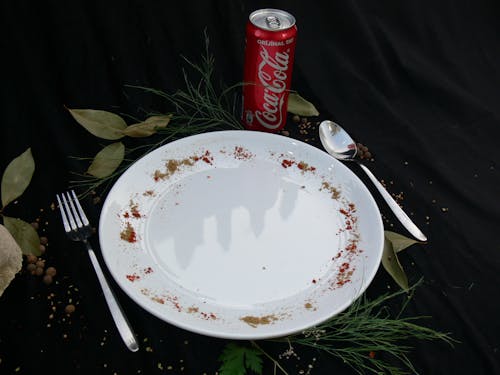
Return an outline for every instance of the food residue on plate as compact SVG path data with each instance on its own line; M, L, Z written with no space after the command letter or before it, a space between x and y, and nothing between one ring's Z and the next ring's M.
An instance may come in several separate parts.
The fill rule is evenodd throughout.
M271 324L276 321L280 319L280 318L273 314L269 314L271 315L257 316L251 316L251 315L240 317L240 320L255 328L260 325L266 325Z
M254 154L245 148L241 146L235 146L233 154L234 158L240 160L248 160L253 158L254 156Z
M178 312L182 312L194 315L199 318L205 320L218 320L219 318L215 313L209 312L201 311L199 307L192 305L186 308L182 305L177 296L166 293L159 294L151 292L148 288L141 288L141 293L152 301L162 305L166 305L171 307Z
M339 189L333 186L333 185L326 181L323 181L321 186L319 190L322 191L322 190L326 190L331 193L331 197L332 199L337 200L340 198L341 194Z
M120 237L121 239L130 243L134 243L137 242L137 235L135 231L135 230L130 223L131 222L126 222L125 227L120 233Z

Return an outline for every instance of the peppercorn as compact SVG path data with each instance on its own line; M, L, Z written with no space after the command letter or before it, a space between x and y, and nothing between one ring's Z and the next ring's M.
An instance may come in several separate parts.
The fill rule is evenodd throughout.
M47 245L48 241L48 238L45 236L41 236L40 239L40 244L43 245Z
M45 260L43 260L39 258L37 262L35 263L37 267L39 267L43 269L45 266Z
M37 268L35 264L31 263L30 263L26 266L26 270L29 272L34 274L34 273L36 269Z
M35 275L38 276L39 276L43 275L44 271L45 270L41 267L36 267L35 271Z
M46 274L45 276L44 274L43 281L46 285L50 285L51 284L53 280L52 281L52 276Z
M299 123L300 121L300 117L299 115L295 115L292 117L292 121L295 123Z
M46 247L44 245L40 244L39 246L39 250L41 254L44 254L46 250Z
M55 267L48 267L45 272L46 274L51 276L53 277L55 276L57 272Z
M371 159L372 157L372 155L367 146L366 146L361 143L357 143L358 157L361 159Z
M31 254L27 255L27 262L30 264L35 264L38 259L35 255Z
M76 307L72 304L68 304L65 308L65 312L68 314L72 314L75 311Z

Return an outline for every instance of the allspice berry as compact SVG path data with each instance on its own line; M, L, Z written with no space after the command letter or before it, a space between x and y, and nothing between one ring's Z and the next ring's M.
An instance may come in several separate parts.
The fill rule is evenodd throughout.
M46 274L47 275L51 275L49 276L53 277L55 276L57 272L55 267L48 267L45 272Z
M31 263L29 263L28 265L27 263L26 270L29 272L34 274L36 269L37 268L35 264Z
M34 254L30 254L28 255L27 256L27 263L32 264L36 263L38 259L37 256L33 255Z
M36 267L35 271L35 275L39 276L43 275L44 271L45 270L41 267Z
M45 266L45 261L41 259L40 259L35 263L37 267L39 267L44 268Z
M52 281L52 276L46 274L45 276L44 274L43 280L44 284L49 285L51 284L53 280Z
M75 311L76 307L72 304L68 304L65 308L65 312L68 314L72 314Z

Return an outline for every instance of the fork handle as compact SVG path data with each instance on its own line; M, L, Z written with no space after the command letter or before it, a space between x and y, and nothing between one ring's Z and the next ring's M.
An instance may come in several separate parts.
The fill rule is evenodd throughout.
M102 289L104 296L117 328L123 340L130 351L134 352L138 351L139 347L134 334L126 317L123 311L107 281L93 249L88 241L84 241L86 246L93 266Z

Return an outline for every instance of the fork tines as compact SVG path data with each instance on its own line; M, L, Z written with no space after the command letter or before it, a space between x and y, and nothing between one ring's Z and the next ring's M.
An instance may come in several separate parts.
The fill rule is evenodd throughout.
M72 230L76 230L85 226L89 226L89 222L84 212L73 189L69 191L61 194L62 195L57 194L56 196L60 209L64 227L66 232L70 232Z

